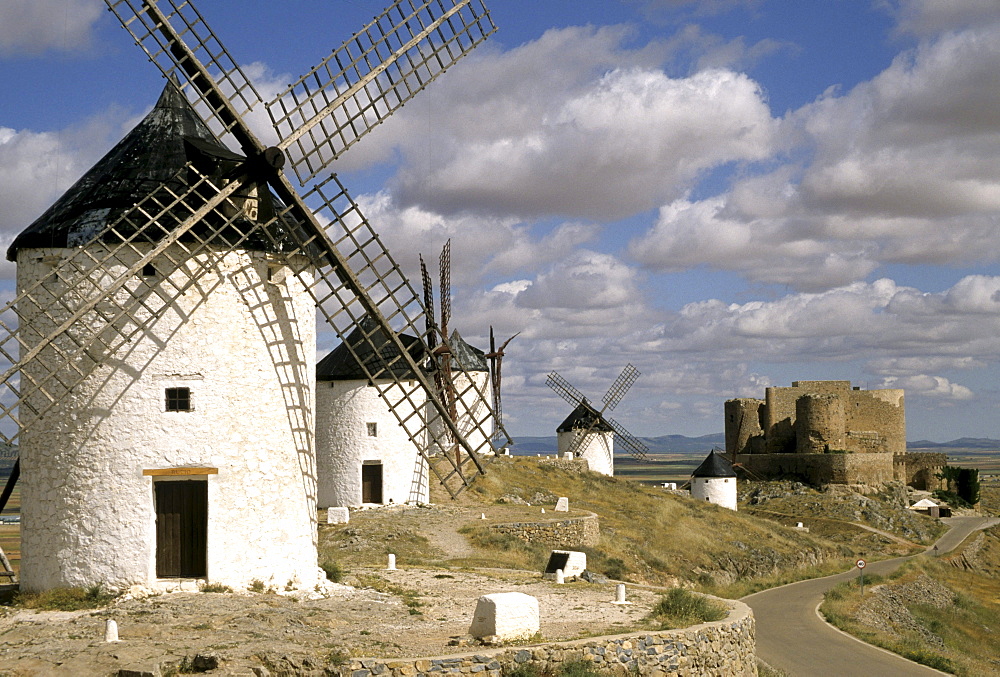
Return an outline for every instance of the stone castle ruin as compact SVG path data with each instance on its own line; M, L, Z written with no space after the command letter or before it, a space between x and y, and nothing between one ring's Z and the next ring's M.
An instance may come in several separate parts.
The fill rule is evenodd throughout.
M764 400L745 398L728 400L725 404L725 435L727 456L753 476L766 479L797 475L812 484L854 484L877 485L896 480L919 489L932 490L942 487L938 474L947 462L946 454L906 452L904 392L900 389L862 390L846 381L796 381L789 387L767 387Z

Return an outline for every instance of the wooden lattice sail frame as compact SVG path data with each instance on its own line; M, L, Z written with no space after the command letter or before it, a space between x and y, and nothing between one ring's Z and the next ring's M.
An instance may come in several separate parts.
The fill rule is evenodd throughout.
M218 138L240 148L243 158L223 174L191 162L112 221L74 241L72 254L54 260L48 275L25 286L0 313L0 359L7 361L0 398L0 439L11 444L140 334L150 331L176 299L197 284L221 257L252 242L283 270L290 270L315 303L320 319L333 329L356 357L373 352L388 356L384 361L359 360L367 376L443 486L454 498L484 468L494 424L488 395L470 378L453 402L475 405L461 413L485 443L474 448L454 423L455 417L424 368L422 356L404 347L399 334L418 335L424 345L447 345L448 335L429 336L420 299L372 227L335 175L321 176L326 167L385 118L496 30L481 0L398 0L276 99L266 104L189 0L105 0L109 8L167 78L175 82ZM247 112L265 104L280 142L268 148L246 122ZM141 282L142 269L153 261L166 261L175 273L155 290ZM305 190L301 195L282 171L287 158ZM395 376L399 360L418 378L404 382ZM294 426L304 437L312 434L304 414ZM373 331L352 333L366 316L372 320ZM51 281L72 292L52 299ZM432 448L456 448L456 454L428 454ZM276 365L281 365L280 348L274 347Z

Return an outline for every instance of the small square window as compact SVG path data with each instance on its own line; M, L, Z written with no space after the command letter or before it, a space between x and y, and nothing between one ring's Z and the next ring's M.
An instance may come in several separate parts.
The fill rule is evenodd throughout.
M165 395L166 411L192 411L191 393L189 388L182 387L180 388L165 388Z
M141 274L143 278L149 278L156 277L157 273L156 267L151 263L147 263L142 267Z
M368 422L367 425L368 436L375 437L377 436L377 422Z

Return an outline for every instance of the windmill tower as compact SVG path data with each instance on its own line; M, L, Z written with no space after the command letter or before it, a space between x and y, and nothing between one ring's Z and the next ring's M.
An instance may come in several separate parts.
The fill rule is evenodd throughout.
M603 397L604 407L599 411L590 404L589 400L556 372L550 372L545 383L575 408L557 429L558 453L561 458L585 458L591 471L614 476L614 443L616 438L636 458L645 459L648 448L620 424L604 414L607 410L615 409L641 373L629 363Z
M0 437L19 444L22 488L22 585L28 591L66 585L176 585L178 580L196 579L242 586L254 579L311 585L317 580L313 361L318 312L323 328L337 333L395 419L421 452L433 431L415 411L429 404L442 420L455 452L429 468L454 497L481 470L480 454L454 426L443 402L407 347L404 332L422 339L422 308L412 288L335 176L319 177L332 161L495 29L480 1L398 1L267 106L280 143L265 148L244 119L262 100L189 0L105 0L136 41L171 81L153 112L12 244L7 257L18 262L18 295L5 309L17 313L18 327L0 327L0 358L6 360L0 396ZM282 171L287 157L307 192L301 196ZM366 353L386 347L385 360L365 360Z
M732 465L724 456L713 450L692 474L690 482L691 497L697 500L706 501L733 510L737 510L737 477Z
M434 316L433 285L424 260L420 258L426 314L428 345L431 358L429 364L437 390L446 406L446 413L443 417L433 410L428 410L428 424L438 432L430 450L432 454L448 456L454 453L454 442L449 431L448 423L474 446L501 447L506 436L501 421L480 397L480 393L489 391L494 382L486 354L465 341L456 329L449 334L451 318L451 241L447 240L439 257L440 283L440 325ZM498 391L493 390L494 407Z
M427 461L408 437L380 396L378 388L393 390L392 380L384 372L374 384L365 374L387 370L411 388L418 376L405 361L397 359L390 368L385 364L398 357L395 348L384 334L375 329L373 320L366 317L348 338L317 364L316 427L318 507L353 507L369 504L429 503L429 471ZM423 364L426 360L426 350L418 338L403 334L400 338L416 362ZM360 334L370 333L379 350L363 350L356 359L347 347L351 342L360 343ZM404 416L422 416L428 401L418 393L412 399L415 408L410 412L399 411Z

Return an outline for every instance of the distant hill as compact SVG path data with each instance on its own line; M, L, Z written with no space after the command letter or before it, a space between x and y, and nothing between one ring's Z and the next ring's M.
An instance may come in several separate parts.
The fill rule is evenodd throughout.
M649 447L650 453L655 454L680 453L705 454L715 446L724 447L725 442L724 433L718 433L696 437L689 437L681 435L668 435L657 437L640 437L639 439ZM511 449L512 455L555 454L558 449L556 436L522 436L515 438L515 444Z
M681 435L667 435L656 437L644 437L638 438L647 445L652 454L705 453L715 447L725 448L724 432L695 437L689 437ZM938 443L925 440L907 442L907 448L911 450L956 448L994 450L1000 450L1000 441L989 438L973 438L963 437L951 441ZM557 452L557 440L555 436L523 436L515 438L515 444L510 451L515 455L553 454Z
M957 448L972 449L997 450L1000 449L1000 440L996 440L989 438L970 438L965 437L946 442L938 443L925 440L921 440L907 443L907 448L911 450L924 449Z

